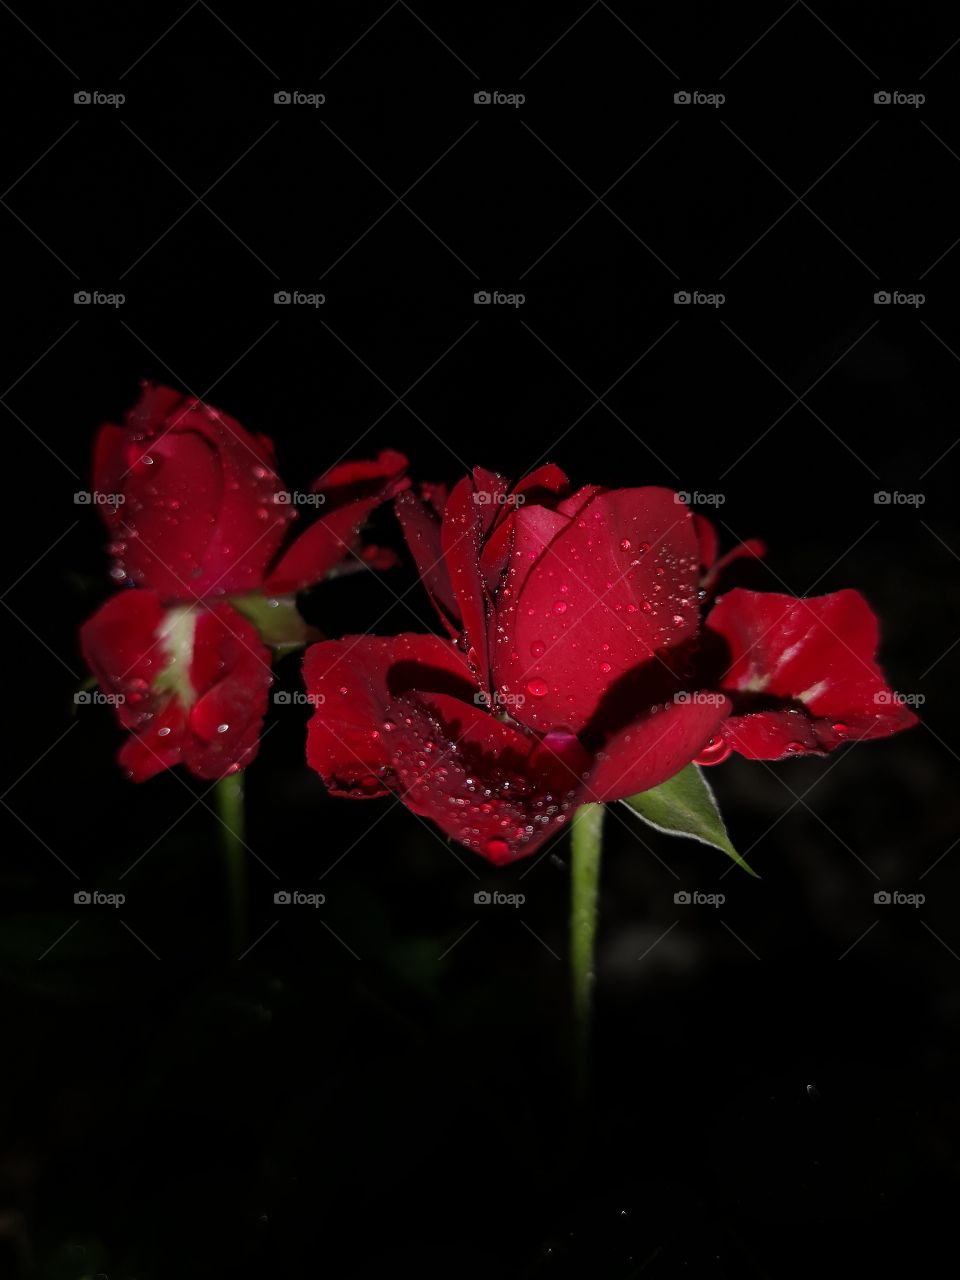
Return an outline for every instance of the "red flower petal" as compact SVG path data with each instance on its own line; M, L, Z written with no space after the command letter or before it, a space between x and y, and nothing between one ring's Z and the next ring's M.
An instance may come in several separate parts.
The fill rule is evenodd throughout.
M715 526L708 518L698 512L693 513L694 526L698 541L700 564L703 571L709 571L716 561L719 548L719 536Z
M569 479L561 469L554 464L546 464L529 473L517 483L512 492L515 497L522 496L524 501L515 505L530 505L534 504L549 505L569 490Z
M488 677L487 628L486 604L480 565L482 526L481 506L475 502L476 491L470 478L465 478L456 485L447 502L441 532L441 543L447 568L458 604L468 647L468 657L476 670L478 682L486 688Z
M93 488L96 493L110 495L123 495L123 480L127 469L126 450L128 433L124 428L107 424L100 428L95 442L92 475ZM100 501L97 507L110 530L117 528L118 504Z
M706 630L724 642L726 666L719 680L720 687L733 693L735 714L724 724L724 735L734 748L749 758L776 759L807 752L822 754L849 740L884 737L916 723L916 716L891 692L875 659L878 640L878 622L863 597L856 591L846 590L810 599L736 589L723 596L706 619Z
M391 498L407 483L404 476L408 459L393 451L383 451L377 461L356 461L339 465L314 482L313 491L323 493L325 501L318 518L292 543L266 577L264 588L267 593L285 594L302 590L318 582L350 553L361 526L377 506Z
M610 802L631 796L665 782L690 763L715 733L731 709L731 703L724 697L700 694L686 695L688 700L671 702L657 711L652 711L611 737L597 756L597 762L590 776L584 799Z
M695 634L698 618L698 551L690 515L669 490L652 487L599 493L589 498L575 519L538 508L521 508L516 515L510 600L503 591L498 604L497 637L492 656L495 688L526 699L515 712L517 718L540 731L563 725L579 733L590 721L613 684L625 674L657 660L660 654L689 640ZM560 522L560 531L550 538L549 521Z
M443 694L399 697L390 708L399 728L393 738L388 763L390 781L408 809L431 820L452 838L499 866L529 855L566 823L580 793L580 778L553 754L540 752L535 739L505 723L480 706Z
M469 700L476 689L463 656L451 643L434 636L407 633L396 637L352 636L313 645L305 653L302 673L308 694L317 706L308 728L307 759L332 793L364 797L385 794L388 789L381 778L390 760L390 735L396 731L395 721L387 728L388 712L397 697L412 691L448 691Z
M445 561L441 544L441 527L442 511L438 514L431 499L408 490L397 497L394 508L421 579L445 627L453 638L458 638L463 631L459 609Z
M273 451L234 420L216 410L164 388L148 387L127 419L125 473L119 482L125 500L112 523L117 541L125 544L114 570L114 577L127 576L138 585L157 590L165 601L190 601L206 595L251 590L260 584L264 568L282 539L292 511L273 502L280 485L273 468ZM109 475L115 475L117 442L114 436L104 436L96 465Z
M163 610L158 593L146 590L122 591L110 598L80 628L80 647L85 662L103 691L116 697L116 712L121 724L128 728L137 728L148 720L157 708L151 690L152 681L166 663L166 654L159 638L159 630L163 617Z
M750 538L739 544L716 561L703 578L703 588L711 595L724 588L724 576L732 564L744 559L763 559L767 553L766 545L760 539Z
M193 773L202 778L214 779L246 767L256 756L272 678L269 651L262 643L254 625L227 605L222 604L199 615L195 629L191 678L198 697L189 712L187 733L184 742L184 761Z
M166 768L182 762L200 778L214 779L248 765L256 753L270 682L269 652L261 643L255 627L225 604L199 614L193 627L189 674L193 704L181 701L172 685L154 683L171 662L162 631L168 616L156 591L129 590L112 597L81 629L81 647L85 660L103 689L117 697L117 718L133 734L121 749L119 760L135 781L143 781Z

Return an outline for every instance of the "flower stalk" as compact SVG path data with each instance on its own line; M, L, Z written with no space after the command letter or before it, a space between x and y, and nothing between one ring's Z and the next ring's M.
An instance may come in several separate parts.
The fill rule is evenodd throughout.
M232 953L236 958L243 950L246 934L247 894L245 848L245 807L244 803L245 777L242 769L220 779L215 786L218 814L221 826L221 842L227 891L227 900L229 924L229 939Z
M593 991L595 980L595 948L604 805L599 803L587 803L579 807L573 817L571 833L572 854L571 875L570 948L577 1080L581 1089L585 1089L588 1077Z

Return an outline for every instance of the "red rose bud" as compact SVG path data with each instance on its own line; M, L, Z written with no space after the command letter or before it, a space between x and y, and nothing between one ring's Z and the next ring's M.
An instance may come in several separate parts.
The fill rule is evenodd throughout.
M245 768L256 756L271 681L270 652L262 643L255 627L227 604L164 607L157 591L133 590L113 595L81 629L81 647L85 660L104 691L109 693L120 723L132 734L119 752L119 761L134 781L143 781L166 768L182 763L199 778L216 779Z
M249 433L239 422L216 409L164 387L147 386L123 427L108 425L101 428L95 447L94 488L113 500L98 504L110 531L113 580L155 590L165 604L262 590L270 594L294 593L318 582L354 550L360 526L379 503L394 496L405 486L406 458L389 450L376 461L342 463L316 481L308 495L290 494L276 472L273 444L266 436ZM302 504L318 513L313 523L291 542L288 536Z

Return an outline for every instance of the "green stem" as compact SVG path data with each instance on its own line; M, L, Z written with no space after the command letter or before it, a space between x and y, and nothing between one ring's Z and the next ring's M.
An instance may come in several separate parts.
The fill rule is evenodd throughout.
M597 803L588 803L579 807L574 815L571 832L572 845L570 939L574 1019L577 1042L577 1070L581 1087L585 1086L589 1054L592 995L594 983L594 958L604 805Z
M239 772L222 778L216 784L217 807L220 819L221 842L225 866L231 947L235 957L243 950L246 929L247 890L246 883L244 785L244 772Z

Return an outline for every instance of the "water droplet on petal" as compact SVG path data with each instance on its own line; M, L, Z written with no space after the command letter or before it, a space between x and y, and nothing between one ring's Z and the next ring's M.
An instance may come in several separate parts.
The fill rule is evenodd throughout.
M700 754L694 758L693 764L707 766L723 763L732 753L732 746L721 736L717 735L710 738Z

